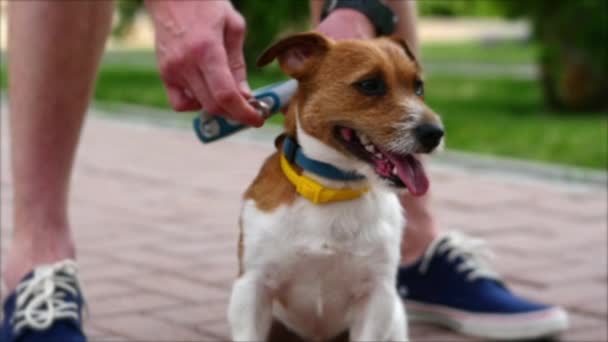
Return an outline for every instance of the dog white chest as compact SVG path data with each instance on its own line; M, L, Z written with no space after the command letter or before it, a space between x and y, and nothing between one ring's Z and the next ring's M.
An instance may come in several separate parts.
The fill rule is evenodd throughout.
M316 339L334 335L348 328L352 319L351 311L357 304L358 300L368 295L375 286L393 286L399 256L399 247L404 221L397 195L385 189L375 188L360 199L323 205L315 205L303 198L297 198L291 206L282 206L269 213L258 210L253 201L246 201L242 212L244 239L243 265L246 273L259 275L265 289L273 298L273 315L292 329L305 336Z

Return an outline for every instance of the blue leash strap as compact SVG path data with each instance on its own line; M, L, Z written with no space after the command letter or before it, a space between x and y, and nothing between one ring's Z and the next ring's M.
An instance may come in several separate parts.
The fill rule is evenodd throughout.
M209 143L233 134L241 130L249 127L238 122L208 113L203 111L200 115L194 118L193 123L193 127L199 140L203 143ZM261 106L268 110L261 111L265 119L280 111L281 108L288 104L296 90L298 85L296 80L292 80L274 83L254 91L253 94L255 101Z

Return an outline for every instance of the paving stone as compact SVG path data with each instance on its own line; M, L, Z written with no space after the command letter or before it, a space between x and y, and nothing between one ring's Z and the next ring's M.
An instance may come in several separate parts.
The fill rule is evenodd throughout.
M93 326L93 325L85 322L85 332L89 341L92 342L123 342L130 341L128 337L118 335L101 328Z
M148 293L141 291L137 293L109 298L99 299L92 298L88 303L89 309L93 319L96 317L106 316L119 317L127 313L141 313L149 310L165 308L177 304L183 304L185 301L164 295L166 294Z
M206 334L210 334L212 336L218 341L229 341L230 332L227 320L223 319L224 320L219 320L215 322L206 322L199 326L198 330Z
M193 304L176 306L175 308L169 308L162 310L156 310L149 313L150 315L173 322L181 324L200 325L204 326L206 322L210 322L210 324L214 324L219 321L226 320L227 312L227 301L217 301L200 304L199 303Z
M608 324L605 320L600 317L595 317L587 314L579 313L572 310L569 315L570 325L570 331L593 330L597 330L605 326Z
M137 288L128 285L123 282L107 280L88 280L82 282L83 287L83 291L85 295L88 300L94 299L96 300L100 300L111 297L119 297L137 293Z
M130 339L128 340L152 342L158 341L187 342L191 341L194 342L204 341L208 336L202 335L195 330L179 325L170 324L160 319L144 315L136 314L123 315L104 317L97 320L95 325L113 332L120 332Z
M104 265L104 267L86 268L80 268L79 273L81 278L85 283L100 280L116 280L133 277L144 272L151 271L144 267L118 262L112 260Z
M238 218L242 193L256 174L263 160L274 149L271 144L247 144L231 139L206 146L198 143L191 132L109 120L92 117L87 122L76 164L72 186L71 213L84 291L87 296L90 314L85 325L92 342L119 341L228 341L229 333L226 312L231 286L237 271ZM563 305L569 310L572 326L559 341L606 341L607 299L606 205L607 193L602 189L573 190L545 182L524 182L458 169L431 168L434 194L433 203L440 225L447 230L458 229L487 240L498 256L493 262L514 291L530 298ZM2 253L6 253L11 233L12 187L3 135L0 186L1 239ZM477 341L434 326L416 323L410 326L412 341Z
M608 334L606 325L589 328L590 329L572 330L567 331L560 337L559 341L570 342L601 342L608 341Z
M152 272L152 273L143 274L137 277L126 280L128 283L143 289L161 294L167 297L179 298L184 300L185 302L202 303L213 301L214 298L221 296L224 292L216 287L208 286L203 283L190 280L188 272L182 275Z

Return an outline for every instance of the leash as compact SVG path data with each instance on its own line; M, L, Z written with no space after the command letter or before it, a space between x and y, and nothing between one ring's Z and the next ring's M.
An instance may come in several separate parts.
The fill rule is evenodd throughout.
M288 104L295 93L298 85L297 80L291 79L290 80L271 84L253 91L253 98L248 102L266 119L280 111L281 108ZM194 118L193 123L193 127L199 140L205 144L221 139L249 127L233 120L228 119L203 111L202 111L198 117Z
M281 156L281 168L287 178L296 187L296 192L313 203L318 204L350 200L360 197L370 189L366 186L356 189L345 188L341 189L328 188L308 176L298 174L291 164L291 162L310 172L326 178L341 181L348 181L363 180L365 176L352 172L345 172L330 164L309 158L303 152L297 142L290 137L286 137ZM266 119L275 114L290 101L297 89L298 84L296 80L291 79L283 82L274 83L254 91L250 104ZM193 127L199 140L205 144L213 142L238 132L249 126L203 111L193 121Z

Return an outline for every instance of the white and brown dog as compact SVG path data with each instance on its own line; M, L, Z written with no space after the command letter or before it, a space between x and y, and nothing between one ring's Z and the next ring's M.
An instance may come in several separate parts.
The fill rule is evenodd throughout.
M346 331L354 341L407 341L406 315L394 284L400 256L400 243L405 222L396 190L407 189L412 195L423 195L428 189L429 183L421 164L413 154L431 152L441 144L443 132L439 117L424 104L420 67L405 42L389 39L334 41L316 33L302 33L280 40L260 57L257 65L266 65L277 57L283 71L300 82L286 116L285 131L277 140L278 150L266 160L259 174L244 195L239 246L240 274L234 285L229 307L229 318L233 339L237 341L265 341L275 319L304 339L318 341L330 339Z

